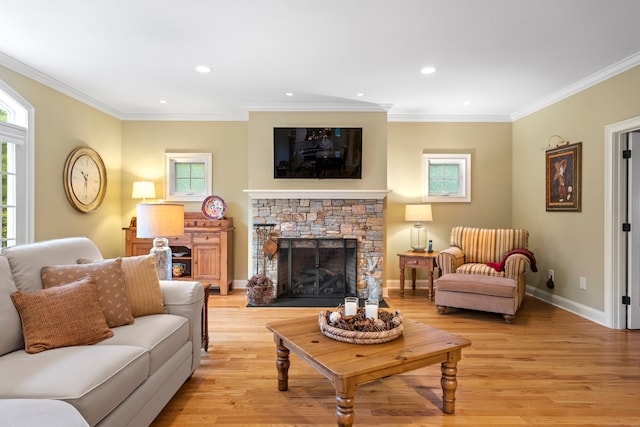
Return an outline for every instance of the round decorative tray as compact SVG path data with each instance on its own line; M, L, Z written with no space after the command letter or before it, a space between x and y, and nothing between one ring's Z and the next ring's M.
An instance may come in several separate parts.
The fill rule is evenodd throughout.
M394 313L390 313L383 310L379 311L377 320L370 319L366 319L364 309L360 308L355 316L344 317L344 307L334 311L320 312L318 322L322 333L328 337L343 342L357 344L377 344L391 341L401 336L403 332L403 319L402 314L398 309Z

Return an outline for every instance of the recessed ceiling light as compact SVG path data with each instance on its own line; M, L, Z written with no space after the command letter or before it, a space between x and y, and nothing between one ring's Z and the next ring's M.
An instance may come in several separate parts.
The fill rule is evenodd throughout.
M200 65L195 67L196 71L197 71L204 74L211 72L211 68L205 65Z
M467 106L470 105L471 105L471 101L467 100L465 100L464 102L463 100L463 105Z
M292 92L289 92L285 93L286 96L291 97L294 95Z
M362 92L358 92L356 95L359 97L363 97L365 94Z
M166 104L169 102L165 99L160 99L159 103L160 102L162 104Z
M420 72L423 74L431 74L435 73L436 70L437 69L431 66L429 66L421 69Z

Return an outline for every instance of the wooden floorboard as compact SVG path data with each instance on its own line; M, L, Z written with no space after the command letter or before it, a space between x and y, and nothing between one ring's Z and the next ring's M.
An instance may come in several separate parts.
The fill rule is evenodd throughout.
M440 366L433 366L390 377L361 386L357 389L355 401L355 426L587 426L640 426L640 331L612 330L528 296L512 324L505 324L500 315L461 310L439 315L422 290L405 292L405 298L400 298L397 291L391 290L388 310L400 309L407 317L467 338L472 342L459 363L455 415L443 414ZM319 308L247 308L242 288L226 296L213 293L209 299L209 351L203 357L201 366L179 391L153 423L153 427L202 426L335 426L335 397L332 384L292 353L288 392L278 392L275 347L272 335L265 327L266 322L318 314Z

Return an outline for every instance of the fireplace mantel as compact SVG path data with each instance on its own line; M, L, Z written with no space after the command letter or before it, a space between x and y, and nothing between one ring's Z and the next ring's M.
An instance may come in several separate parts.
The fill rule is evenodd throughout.
M245 189L244 192L248 194L251 199L368 199L383 200L391 190L349 189L324 189L320 190L312 189Z

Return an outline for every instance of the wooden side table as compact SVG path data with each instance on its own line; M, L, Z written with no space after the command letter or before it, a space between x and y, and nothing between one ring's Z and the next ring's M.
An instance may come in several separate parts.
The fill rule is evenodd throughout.
M404 297L405 268L407 267L412 268L412 287L415 291L416 285L416 269L427 269L429 272L429 281L428 298L429 302L433 302L433 273L436 265L435 258L438 254L438 251L434 251L430 253L426 252L418 252L408 251L397 254L399 258L400 278L400 296Z

